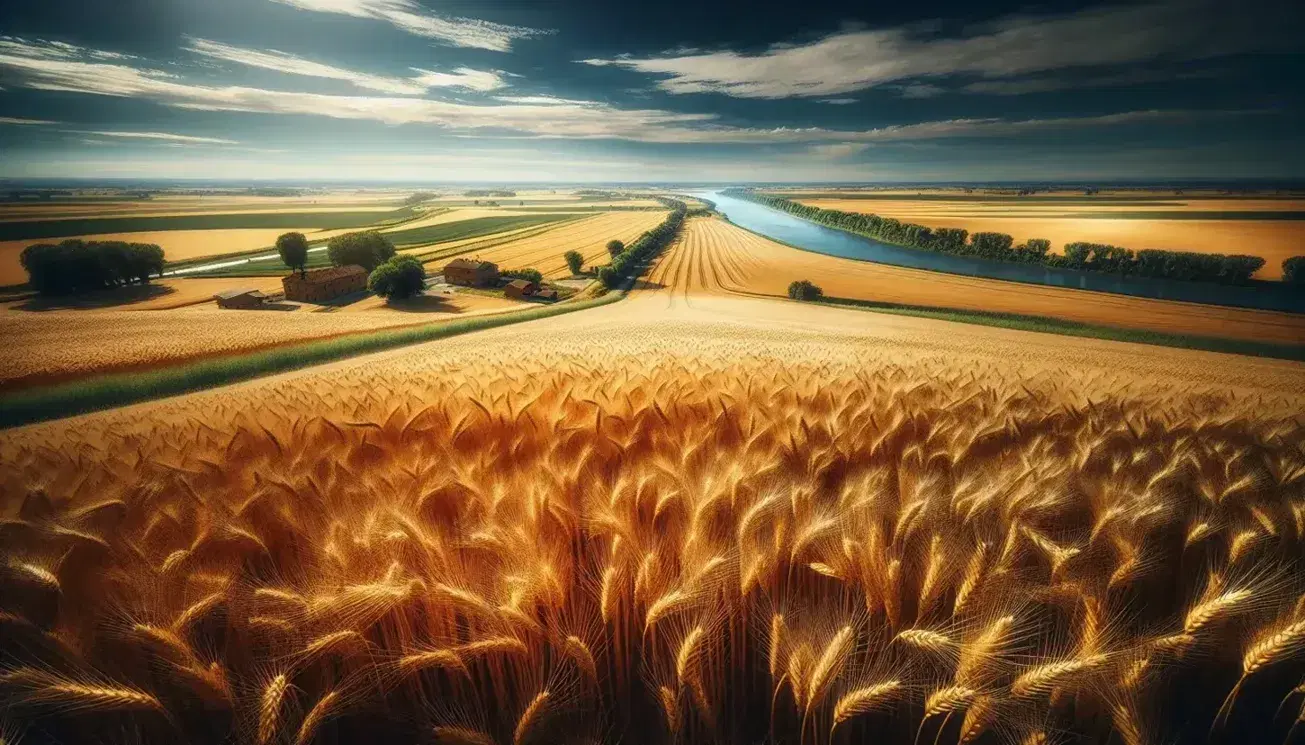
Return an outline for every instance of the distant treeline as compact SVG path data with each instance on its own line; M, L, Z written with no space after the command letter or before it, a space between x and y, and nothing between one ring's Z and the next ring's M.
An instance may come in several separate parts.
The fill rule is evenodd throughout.
M632 277L642 264L662 250L674 239L684 221L687 211L687 205L682 201L658 196L657 200L671 209L671 213L658 226L644 233L621 253L614 258L610 264L599 271L599 278L608 289L615 289Z
M956 255L1143 277L1236 284L1245 284L1265 263L1264 258L1247 255L1230 255L1148 249L1139 251L1103 244L1076 242L1065 244L1063 254L1050 254L1050 240L1032 239L1016 246L1011 235L1002 233L982 232L971 235L964 229L931 228L876 215L818 208L783 198L742 190L728 190L729 195L759 203L823 225L863 235L886 243Z
M69 239L56 244L33 244L22 250L20 262L29 275L29 282L38 292L48 295L64 295L137 283L147 284L151 277L162 273L165 261L163 248L153 244Z
M474 189L464 192L464 196L469 197L498 197L509 198L518 196L515 191L505 190Z

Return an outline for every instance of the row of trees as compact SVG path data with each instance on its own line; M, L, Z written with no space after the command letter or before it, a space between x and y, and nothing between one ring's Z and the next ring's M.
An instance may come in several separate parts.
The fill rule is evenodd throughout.
M608 289L616 289L640 269L644 262L662 250L674 239L683 223L688 208L684 202L667 198L658 198L672 210L664 221L651 230L644 233L632 244L614 256L610 264L599 271L599 278Z
M66 295L138 283L147 284L153 276L161 275L165 262L164 250L158 245L117 241L85 241L70 238L57 244L33 244L24 249L20 256L20 262L28 274L31 286L43 295Z
M863 235L883 242L955 255L1136 276L1244 285L1264 263L1264 259L1255 256L1213 254L1149 249L1135 252L1131 249L1103 244L1076 242L1065 245L1063 254L1050 254L1050 241L1034 238L1016 246L1012 237L1004 233L982 232L971 235L964 229L936 229L876 215L823 209L782 198L743 190L732 190L730 195L759 203L828 226Z

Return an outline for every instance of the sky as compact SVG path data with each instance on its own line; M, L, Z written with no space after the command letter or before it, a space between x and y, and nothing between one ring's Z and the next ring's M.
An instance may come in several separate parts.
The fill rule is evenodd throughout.
M0 4L0 179L38 178L456 182L1043 181L1297 179L1305 175L1305 3L1276 0L1169 0L1121 3L847 2L526 0L43 0Z

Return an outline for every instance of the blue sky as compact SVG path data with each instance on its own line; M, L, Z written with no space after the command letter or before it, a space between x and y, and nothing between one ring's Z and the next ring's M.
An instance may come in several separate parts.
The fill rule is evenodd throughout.
M1305 55L1305 12L1294 2L1182 0L1119 4L785 2L617 3L594 0L96 0L45 0L0 7L0 177L490 181L870 181L1253 178L1296 178L1305 173Z

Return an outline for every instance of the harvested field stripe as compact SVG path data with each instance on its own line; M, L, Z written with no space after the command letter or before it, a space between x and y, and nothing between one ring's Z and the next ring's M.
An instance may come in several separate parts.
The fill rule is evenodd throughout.
M507 325L550 317L610 304L624 298L624 293L611 293L602 297L506 313L350 335L300 344L289 344L258 352L171 366L154 371L99 376L66 384L21 392L0 398L0 428L7 428L187 393L355 356Z

